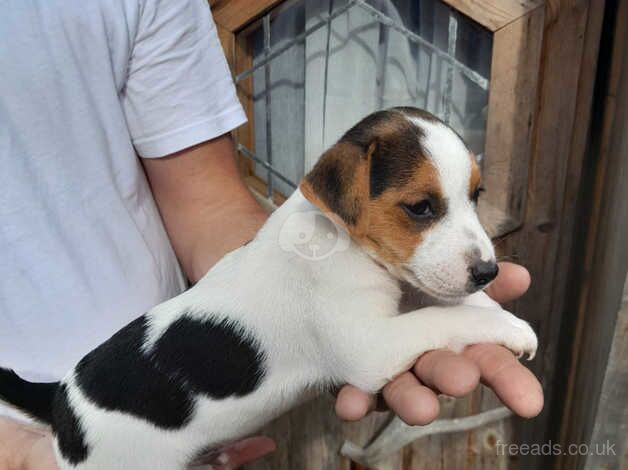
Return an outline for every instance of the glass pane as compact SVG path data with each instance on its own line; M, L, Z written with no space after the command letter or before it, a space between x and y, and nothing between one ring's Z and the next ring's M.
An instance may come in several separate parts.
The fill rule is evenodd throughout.
M492 41L491 33L438 0L308 0L286 2L242 33L250 45L253 57L253 69L238 71L237 81L252 75L255 149L247 149L257 158L255 173L274 189L288 195L325 149L331 145L350 127L367 114L388 107L406 105L427 109L448 123L461 134L475 153L481 156L484 149Z

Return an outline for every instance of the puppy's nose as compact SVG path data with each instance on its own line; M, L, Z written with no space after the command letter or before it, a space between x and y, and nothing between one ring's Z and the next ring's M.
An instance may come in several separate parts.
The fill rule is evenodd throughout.
M479 261L474 265L470 268L471 276L472 280L477 287L482 287L486 285L492 281L497 275L499 270L497 264L493 261Z

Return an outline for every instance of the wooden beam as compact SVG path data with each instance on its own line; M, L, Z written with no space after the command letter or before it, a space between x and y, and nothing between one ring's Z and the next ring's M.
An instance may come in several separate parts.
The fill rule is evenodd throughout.
M504 27L543 5L543 0L442 0L448 5L464 14L491 31L494 32Z
M482 221L492 237L497 237L514 230L522 225L527 189L527 172L531 152L532 136L536 115L537 89L543 32L543 7L538 7L494 33L491 70L483 181L488 193L480 201L480 213Z
M607 364L602 366L605 370L604 381L601 391L591 437L589 441L591 451L588 456L583 456L585 469L600 469L625 468L625 464L628 460L628 402L626 398L628 394L628 339L628 275L624 287L622 307L618 314L610 351Z
M603 104L604 111L601 126L594 131L600 137L593 140L592 152L596 158L595 183L590 196L592 202L591 213L587 216L588 234L586 244L582 279L579 287L580 295L566 397L566 410L562 422L561 444L566 446L572 443L590 443L597 411L608 404L603 402L602 389L611 344L616 324L616 317L628 264L628 200L625 196L625 179L628 174L628 88L628 61L625 56L628 33L628 0L619 0L615 20L614 41ZM559 457L560 468L569 469L579 467L584 461L584 456L566 456Z
M576 215L576 205L580 180L569 181L571 175L580 175L586 148L584 140L574 138L574 131L587 132L587 126L581 123L589 119L591 98L593 91L593 75L589 72L590 63L585 63L585 58L596 57L599 44L599 33L604 9L599 0L551 0L546 6L544 37L539 75L539 97L536 123L533 133L533 147L529 170L528 196L523 229L504 242L504 249L531 270L533 281L529 292L515 304L516 310L531 323L539 335L539 352L532 368L542 382L546 398L546 405L541 415L533 420L516 422L516 440L525 443L545 443L551 438L557 440L555 429L549 426L561 412L564 398L554 392L562 390L564 365L559 362L560 352L559 346L564 344L563 316L570 314L564 311L565 301L573 295L573 290L567 281L569 277L574 235L578 228L571 223ZM519 469L544 468L553 457L530 455L518 458Z
M268 11L284 0L214 0L213 2L209 0L212 7L212 11L215 22L231 32L236 32Z

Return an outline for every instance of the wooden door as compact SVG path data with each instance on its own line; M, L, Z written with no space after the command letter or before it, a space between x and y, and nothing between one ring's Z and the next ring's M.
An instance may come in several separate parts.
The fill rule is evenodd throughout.
M526 422L510 417L489 389L481 389L463 401L442 397L442 419L473 416L463 432L426 435L399 449L389 446L376 456L352 454L352 459L339 453L343 442L350 441L358 450L379 434L392 419L387 413L374 414L360 423L340 423L333 413L333 399L326 396L304 405L272 423L264 432L276 439L280 449L271 457L249 467L257 469L323 469L371 467L385 469L436 468L492 468L520 464L524 468L534 468L543 457L507 455L498 445L518 441L545 443L561 410L558 378L559 336L573 229L572 221L581 173L603 3L595 0L307 0L210 0L218 32L250 122L234 132L244 178L261 201L271 207L281 204L326 147L360 117L378 108L396 105L413 105L431 110L458 130L480 157L486 194L480 204L480 217L492 235L500 255L528 266L534 280L530 292L510 308L532 323L540 338L539 354L530 366L543 382L547 404L542 416ZM417 432L392 421L398 435L415 436ZM430 430L453 424L446 420Z

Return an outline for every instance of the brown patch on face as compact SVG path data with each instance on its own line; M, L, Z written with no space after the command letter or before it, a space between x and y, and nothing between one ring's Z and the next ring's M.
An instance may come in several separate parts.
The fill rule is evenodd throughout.
M481 176L480 169L474 154L469 152L469 157L471 161L471 167L469 187L469 196L472 200L474 195L480 186Z
M424 234L446 211L446 205L440 184L438 171L429 160L423 159L415 167L412 175L408 182L402 186L390 188L377 197L371 200L369 206L370 221L368 229L364 237L360 240L386 262L396 265L405 264L413 255L417 246L423 241ZM402 206L415 204L424 200L428 200L433 208L434 216L431 220L419 221L412 219Z
M344 134L338 142L324 154L312 170L301 182L300 189L308 200L325 212L332 212L332 220L345 226L355 241L366 247L382 261L400 268L412 257L417 246L422 242L425 231L445 213L446 207L437 170L428 158L422 144L423 130L407 118L408 115L436 121L432 114L412 108L395 108L369 115ZM427 199L434 211L434 216L427 218L413 218L404 207L419 203Z

